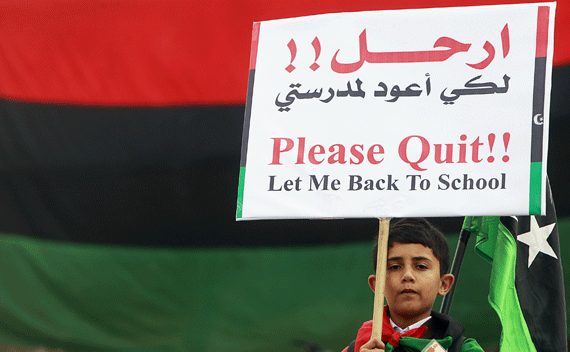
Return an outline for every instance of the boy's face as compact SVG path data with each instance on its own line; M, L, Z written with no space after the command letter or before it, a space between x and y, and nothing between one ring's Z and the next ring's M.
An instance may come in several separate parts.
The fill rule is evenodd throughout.
M392 320L399 326L403 328L430 316L433 304L437 295L445 295L449 290L453 281L453 274L440 275L440 264L430 248L418 243L409 244L395 243L388 250L385 289L385 297L389 307ZM371 277L368 282L374 287L375 280Z

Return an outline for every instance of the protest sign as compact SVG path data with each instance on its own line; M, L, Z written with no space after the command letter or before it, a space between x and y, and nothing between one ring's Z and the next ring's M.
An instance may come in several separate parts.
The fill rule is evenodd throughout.
M237 220L293 218L372 218L416 216L515 215L544 214L549 114L555 3L530 4L328 14L254 23L248 92L243 137L237 212Z

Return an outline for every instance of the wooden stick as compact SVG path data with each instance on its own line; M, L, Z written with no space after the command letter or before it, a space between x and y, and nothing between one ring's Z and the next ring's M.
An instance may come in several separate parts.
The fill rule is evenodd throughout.
M390 218L379 218L379 229L378 244L376 273L375 290L374 302L373 321L371 339L381 340L384 304L384 293L386 277L387 254L388 248L389 226Z

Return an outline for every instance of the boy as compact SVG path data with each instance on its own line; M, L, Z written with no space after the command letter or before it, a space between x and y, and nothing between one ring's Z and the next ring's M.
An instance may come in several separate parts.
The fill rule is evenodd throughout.
M446 315L431 310L437 295L445 295L450 289L454 281L453 275L447 273L449 265L449 251L446 237L424 218L391 221L389 233L385 291L385 297L387 304L384 308L384 317L382 327L382 341L371 339L372 321L365 322L359 330L356 339L342 352L401 351L431 351L484 352L475 339L465 339L462 335L464 328L454 319ZM372 274L368 279L369 285L374 292L376 276ZM377 249L376 243L373 253L374 270L376 271ZM441 347L433 344L434 338Z

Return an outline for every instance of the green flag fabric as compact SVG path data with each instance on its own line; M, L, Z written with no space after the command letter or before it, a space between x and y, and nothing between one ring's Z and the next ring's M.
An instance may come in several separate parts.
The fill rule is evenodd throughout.
M463 228L477 235L476 252L483 258L492 264L488 301L499 316L502 326L500 350L504 352L528 352L567 351L566 315L562 269L556 215L549 184L548 183L546 216L500 217L466 217Z

